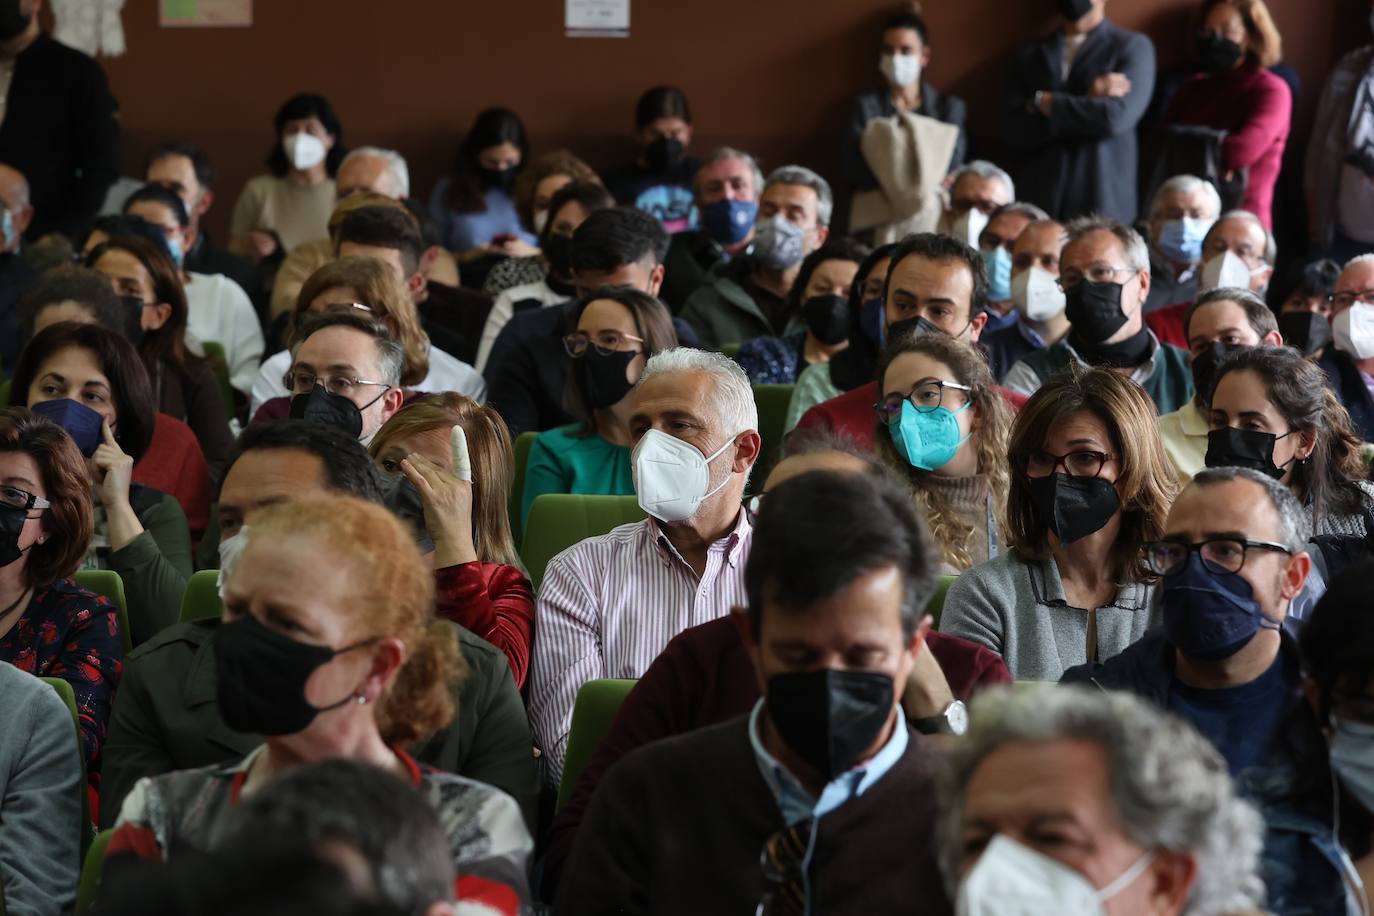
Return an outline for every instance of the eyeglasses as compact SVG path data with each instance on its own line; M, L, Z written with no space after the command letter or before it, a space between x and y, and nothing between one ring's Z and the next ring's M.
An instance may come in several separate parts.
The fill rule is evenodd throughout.
M1023 459L1023 469L1028 477L1045 477L1054 473L1058 467L1062 466L1067 474L1076 477L1097 477L1106 463L1114 458L1112 454L1100 451L1084 450L1073 451L1062 455L1056 455L1040 449L1033 449Z
M290 370L283 376L283 385L294 394L307 394L318 384L322 385L329 393L351 398L354 391L361 386L377 386L389 390L392 386L386 383L359 379L341 375L318 376L306 370Z
M19 488L7 486L0 486L0 506L13 509L25 510L34 509L45 509L50 508L51 504L48 500L37 496Z
M1168 575L1182 568L1191 553L1198 552L1205 568L1216 574L1236 574L1243 568L1248 549L1257 549L1276 552L1291 556L1293 551L1283 545L1271 542L1228 538L1216 538L1194 543L1167 540L1150 542L1144 545L1143 550L1147 568L1156 575Z
M627 344L644 344L644 339L614 330L603 330L592 335L582 331L571 333L562 339L566 351L572 358L579 358L585 355L589 347L605 357L615 352L624 352L633 347L627 347Z
M919 383L905 396L894 393L886 396L875 404L873 408L879 419L890 424L900 417L903 402L909 401L918 412L930 413L942 406L946 388L964 392L966 402L972 399L971 387L941 380L933 380Z
M1344 309L1349 307L1357 301L1369 303L1374 302L1374 288L1356 291L1343 291L1329 296L1328 300L1336 309Z
M1062 270L1060 275L1056 282L1061 291L1067 292L1076 287L1085 279L1099 283L1108 283L1113 281L1116 275L1124 273L1131 274L1138 272L1133 268L1124 267L1119 268L1102 265L1096 265L1089 268L1086 272L1071 268Z

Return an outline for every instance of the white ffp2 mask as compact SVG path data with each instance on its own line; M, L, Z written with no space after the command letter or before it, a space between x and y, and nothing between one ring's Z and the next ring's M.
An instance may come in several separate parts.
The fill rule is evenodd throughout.
M1236 288L1250 290L1253 275L1263 270L1263 267L1252 270L1243 259L1231 251L1227 250L1205 262L1199 280L1199 289L1204 290L1220 288Z
M324 160L327 152L323 141L306 130L284 135L282 142L283 150L288 160L295 169L302 171L312 168Z
M1363 360L1374 357L1374 304L1357 301L1337 315L1332 321L1332 339L1336 348L1357 360Z
M710 456L704 456L694 445L658 430L648 430L632 452L632 474L639 505L651 516L667 523L683 521L692 517L702 502L723 488L729 479L729 474L714 488L708 491L710 480L710 463L735 444L734 435Z
M1063 312L1066 304L1065 293L1059 288L1056 276L1036 265L1014 276L1012 283L1012 298L1016 307L1027 319L1040 322L1050 320Z
M1000 834L994 837L960 886L956 906L956 916L1103 916L1103 904L1139 878L1153 860L1154 852L1147 852L1117 878L1101 889L1096 888L1085 876L1053 859Z
M907 88L917 83L921 75L921 62L919 56L915 54L898 55L888 54L881 54L879 62L879 69L887 80L896 87Z
M979 239L983 230L989 222L989 217L976 207L971 207L954 220L948 234L975 249L979 247Z

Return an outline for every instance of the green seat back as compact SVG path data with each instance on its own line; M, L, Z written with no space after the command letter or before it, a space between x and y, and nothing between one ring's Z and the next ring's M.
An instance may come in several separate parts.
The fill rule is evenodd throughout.
M130 627L127 603L123 582L118 573L112 570L82 570L75 573L73 578L79 586L108 599L117 606L117 614L125 656L133 649L132 633Z
M221 343L206 340L202 345L204 357L209 364L216 378L225 407L226 416L231 417L235 416L235 402L225 348Z
M95 901L100 883L102 869L105 853L114 829L110 828L99 832L95 837L84 857L78 885L75 911L78 916L83 916Z
M938 629L945 598L950 585L958 578L954 575L943 575L937 577L936 589L928 602L925 612L933 617L933 627Z
M721 345L721 353L731 359L735 359L740 351L742 344L738 342Z
M608 732L621 704L636 682L632 679L597 679L583 684L578 692L575 703L557 802L558 809L562 807L570 797L578 779L601 739Z
M91 823L90 796L88 791L84 747L81 736L79 715L74 690L66 680L53 677L42 677L41 680L51 686L64 703L71 717L76 739L78 757L80 761L81 777L78 787L80 798L81 817L80 836L80 849L84 853L91 841Z
M758 416L758 430L761 440L761 453L751 474L751 491L761 491L766 476L776 462L784 439L786 417L794 385L752 385Z
M533 501L524 536L521 556L535 589L539 589L548 562L560 552L584 539L606 533L619 525L644 519L647 514L639 507L636 496L614 496L559 494L542 494Z
M179 620L184 623L203 619L218 618L222 612L222 604L218 588L218 569L209 569L196 571L188 580L186 589L184 593Z
M533 443L538 434L534 432L524 432L516 437L513 444L513 473L508 502L508 511L514 544L521 544L521 513L526 472Z

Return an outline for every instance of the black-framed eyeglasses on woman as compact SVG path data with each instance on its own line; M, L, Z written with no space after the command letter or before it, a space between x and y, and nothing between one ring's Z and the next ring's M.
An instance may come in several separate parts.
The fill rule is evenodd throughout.
M970 386L942 380L926 380L916 384L907 395L889 394L872 406L879 419L890 423L900 416L903 402L909 401L918 412L930 413L942 406L951 406L944 404L947 390L963 392L965 397L965 404L972 399L972 390Z
M571 333L563 338L564 347L569 356L576 358L584 356L590 347L604 357L616 352L623 352L627 349L626 344L643 344L645 340L636 336L613 330L605 330L592 335L582 331Z
M1233 538L1211 538L1200 542L1187 542L1172 540L1163 540L1147 543L1142 547L1147 568L1156 575L1168 575L1183 568L1192 552L1198 552L1205 568L1216 574L1238 574L1243 567L1249 550L1254 549L1276 552L1291 556L1293 552L1290 548L1273 542Z
M33 509L46 509L51 507L51 501L19 488L10 486L0 486L0 506L8 508L27 511Z
M1022 469L1028 477L1044 477L1049 476L1062 466L1067 474L1074 477L1098 477L1106 463L1116 457L1111 453L1093 450L1078 450L1059 455L1054 454L1041 449L1032 449L1021 460Z

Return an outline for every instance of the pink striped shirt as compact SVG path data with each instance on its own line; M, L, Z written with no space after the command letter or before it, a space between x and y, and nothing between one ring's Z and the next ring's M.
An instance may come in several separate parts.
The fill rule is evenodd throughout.
M597 678L639 678L674 636L686 629L726 615L733 606L747 606L743 573L753 532L743 510L731 532L710 546L704 575L700 579L667 538L655 519L620 526L607 534L582 541L550 560L538 596L529 706L533 728L546 762L546 776L556 785L561 777L575 698L581 684Z

